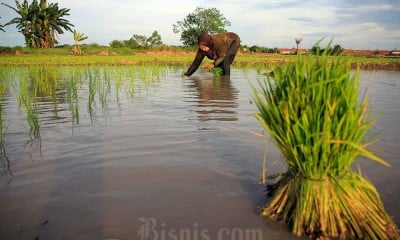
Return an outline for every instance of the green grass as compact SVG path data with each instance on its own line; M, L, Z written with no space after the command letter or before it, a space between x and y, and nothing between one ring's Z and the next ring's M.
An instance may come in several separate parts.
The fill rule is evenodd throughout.
M176 63L180 64L185 63L189 63L193 60L192 57L168 56L160 56L156 57L147 55L114 56L98 56L94 55L86 56L74 56L70 55L66 56L48 55L29 55L27 56L5 56L0 58L0 65L68 65L74 66L75 65L131 65L154 64L159 64L170 65Z
M307 55L294 58L292 63L276 67L266 81L259 80L258 89L253 86L255 101L259 111L256 116L282 153L288 168L286 173L274 184L271 197L262 211L263 215L286 222L295 235L310 235L314 237L337 237L347 239L394 239L399 237L396 231L397 227L385 211L378 193L372 184L359 173L353 172L350 167L358 157L366 157L388 166L386 162L369 151L368 147L373 141L365 138L375 120L369 114L367 98L359 100L359 70L352 77L349 59L328 57L324 54L320 57Z
M102 46L82 45L83 55L81 56L70 55L70 47L66 47L50 49L22 48L18 48L22 55L17 57L12 54L5 55L0 57L0 65L73 65L136 65L149 64L174 66L176 65L188 67L194 59L195 53L195 49L191 48L173 47L162 47L154 49L142 49L136 50L120 48L113 48ZM233 67L240 68L253 68L262 69L269 68L295 61L296 56L273 54L257 54L240 52L233 63ZM358 64L363 68L381 69L400 70L400 58L368 57L353 56L350 60L354 69ZM348 58L344 56L328 56L329 61L333 61L336 59ZM108 54L111 56L100 56L103 54ZM207 64L209 60L205 60L203 64Z

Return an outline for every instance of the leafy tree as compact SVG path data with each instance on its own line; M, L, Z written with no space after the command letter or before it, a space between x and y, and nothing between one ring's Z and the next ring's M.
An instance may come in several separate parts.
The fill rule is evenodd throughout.
M123 47L131 48L132 49L139 48L137 41L132 37L133 38L131 38L128 40L121 41L123 42Z
M248 49L252 52L257 52L259 48L258 46L254 45L252 46Z
M115 48L120 48L125 47L125 45L124 41L116 40L114 40L109 43L110 47Z
M271 48L265 47L254 45L249 48L249 49L251 52L260 53L276 53L280 50L277 48Z
M310 50L313 55L321 55L324 51L324 49L320 49L322 48L318 45L314 45L311 49L312 50Z
M145 35L135 34L128 40L121 40L123 41L117 40L113 40L110 44L111 47L116 48L125 47L135 49L141 48L145 48L159 46L163 44L160 36L157 31L154 31L150 37L146 37Z
M147 37L145 35L135 34L134 34L131 39L136 43L136 48L144 48L148 47Z
M47 48L52 47L57 43L57 35L65 32L63 31L72 31L71 27L75 26L62 17L68 16L70 9L63 8L59 9L58 3L48 3L47 0L35 0L30 4L25 0L21 3L16 0L16 7L3 3L2 4L15 11L19 16L10 20L5 26L13 24L16 24L17 29L24 35L26 45L29 47Z
M320 55L326 51L328 52L325 52L329 55L340 55L343 51L344 49L338 44L333 47L334 48L330 47L331 48L327 49L328 50L320 48L321 47L317 44L318 45L314 45L311 50L311 53L315 55Z
M159 46L163 44L161 38L161 37L157 31L154 31L150 37L148 38L147 39L147 44L151 47Z
M330 54L333 55L340 55L343 51L344 50L338 43L337 45L333 45L335 46L331 49Z
M181 21L177 21L177 23L173 25L173 33L181 33L181 39L180 39L185 46L195 46L197 43L198 36L205 32L208 32L212 34L218 33L226 31L225 27L232 25L223 15L218 9L214 8L203 8L197 7L194 12L189 14Z
M13 7L7 4L3 3L2 4L14 10L20 17L17 17L9 21L6 25L15 24L17 24L17 29L24 35L26 46L31 46L32 45L30 30L32 24L30 20L29 19L29 8L28 1L25 0L22 4L17 1L16 2L16 8Z

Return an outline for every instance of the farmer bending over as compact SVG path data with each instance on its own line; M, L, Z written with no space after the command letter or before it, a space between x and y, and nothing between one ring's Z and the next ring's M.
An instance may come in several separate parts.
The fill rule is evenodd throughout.
M205 56L214 61L214 63L209 66L209 69L216 67L220 67L222 70L222 75L230 75L230 67L239 49L240 45L240 39L238 35L232 32L227 32L223 33L220 33L213 35L206 33L201 34L198 38L198 42L199 48L196 54L196 56L193 62L187 71L184 75L189 76L193 74L197 70Z

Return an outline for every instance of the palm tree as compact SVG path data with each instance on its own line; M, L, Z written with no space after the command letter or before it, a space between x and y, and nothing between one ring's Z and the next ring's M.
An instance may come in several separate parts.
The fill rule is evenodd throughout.
M70 9L63 8L59 9L58 3L48 3L47 0L35 0L30 4L25 0L22 4L16 0L16 8L4 3L1 3L13 10L20 16L14 18L4 25L18 24L17 25L18 30L25 36L25 42L28 47L37 47L44 48L53 47L57 42L57 34L63 34L64 30L72 32L71 26L75 26L62 17L68 16Z
M0 25L0 31L1 31L5 32L4 28L2 27L4 27L1 23ZM1 18L1 17L0 16L0 18Z
M16 2L16 8L13 7L7 4L3 3L2 4L10 8L16 12L19 16L12 19L7 23L6 22L5 26L13 24L17 24L17 28L24 36L26 45L30 47L32 43L30 34L31 22L29 19L29 7L28 2L29 1L25 0L22 4L17 1Z
M64 30L72 32L71 27L75 26L67 20L61 17L68 16L70 9L63 8L59 9L58 3L51 3L46 7L44 7L48 4L42 4L42 9L46 9L43 19L43 25L44 29L43 30L45 34L45 42L51 45L49 46L54 48L54 44L57 43L56 36L57 38L57 34L63 34ZM47 3L47 0L42 0L41 2Z
M89 38L82 33L78 33L75 29L73 32L74 40L74 45L72 49L72 53L74 54L78 54L80 55L82 53L80 48L79 43L80 42L87 39L87 38Z
M295 38L296 46L296 56L298 53L299 44L301 43L302 39L300 38Z

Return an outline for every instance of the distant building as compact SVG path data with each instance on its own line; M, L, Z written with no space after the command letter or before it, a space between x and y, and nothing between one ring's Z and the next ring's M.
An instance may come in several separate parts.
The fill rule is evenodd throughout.
M296 48L292 47L293 48L279 48L279 53L283 55L295 55L296 53ZM308 50L299 48L298 51L299 54L302 54L308 52L306 51Z
M389 50L367 50L363 49L359 50L351 49L344 49L343 54L348 55L368 56L383 56L391 54Z

